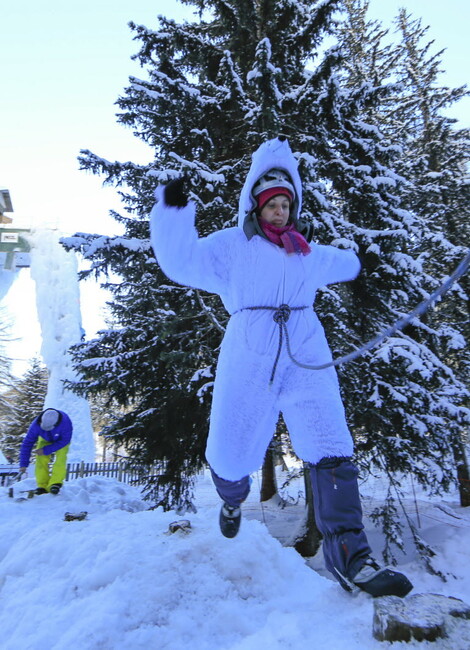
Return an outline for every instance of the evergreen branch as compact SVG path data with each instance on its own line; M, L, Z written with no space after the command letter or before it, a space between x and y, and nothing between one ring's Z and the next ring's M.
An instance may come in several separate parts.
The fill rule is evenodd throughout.
M225 329L218 321L212 310L210 310L204 302L201 295L197 289L196 293L198 301L205 314L220 332L225 333Z

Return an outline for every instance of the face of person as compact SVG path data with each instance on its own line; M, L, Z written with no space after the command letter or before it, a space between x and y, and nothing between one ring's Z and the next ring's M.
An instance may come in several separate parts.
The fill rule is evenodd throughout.
M260 216L262 220L276 227L280 228L286 226L289 219L290 211L290 202L287 196L283 195L278 195L271 198L265 205L260 212Z

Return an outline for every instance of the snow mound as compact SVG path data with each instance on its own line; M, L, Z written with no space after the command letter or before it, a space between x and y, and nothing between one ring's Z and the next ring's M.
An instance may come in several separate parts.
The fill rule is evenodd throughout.
M390 644L376 640L372 634L373 600L363 592L354 597L342 590L337 583L313 570L292 548L284 548L261 521L274 519L274 505L268 513L265 504L261 509L255 493L246 501L240 534L231 541L221 536L217 523L220 502L207 476L203 476L197 487L198 513L190 515L191 532L169 533L170 524L181 519L176 513L149 509L138 490L110 478L94 477L67 482L58 496L44 495L18 501L8 497L8 488L0 488L0 647L4 650L64 650L185 650L189 647L195 650L299 650L307 648L333 648L337 650L382 650ZM415 584L415 591L445 594L469 602L468 579L468 551L470 539L470 520L464 509L446 506L448 511L422 503L420 507L421 518L430 522L420 530L439 550L447 583L425 572L414 556L409 556L405 571ZM439 640L439 650L468 650L470 634L461 628L450 631L449 638ZM412 641L394 643L393 648L437 648L437 643ZM33 478L14 484L15 498L36 487ZM83 521L64 521L65 512L83 512L89 513ZM277 508L286 526L292 527L292 520L284 510ZM375 546L373 530L367 531ZM320 554L312 559L320 566Z
M264 647L274 649L301 648L306 637L334 648L339 634L347 635L349 650L365 650L361 636L370 636L370 617L367 625L358 618L351 629L352 621L363 607L372 608L366 597L356 599L354 608L350 608L350 597L335 584L312 571L294 550L283 548L258 521L243 521L241 532L235 540L223 539L218 529L218 508L206 507L191 517L192 532L169 534L169 524L179 518L173 512L149 511L134 489L109 479L93 478L67 482L59 496L43 495L19 503L1 494L0 626L3 648L21 647L28 650L73 648L98 649L142 648L175 649L190 647L200 650L245 649ZM73 510L88 510L88 518L82 521L64 522L64 512ZM338 607L347 611L338 622Z

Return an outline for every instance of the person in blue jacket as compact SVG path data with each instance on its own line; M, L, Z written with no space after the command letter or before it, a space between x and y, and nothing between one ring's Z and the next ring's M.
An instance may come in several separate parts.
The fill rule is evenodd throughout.
M67 457L73 430L72 422L65 412L52 408L48 408L33 420L23 441L20 452L20 470L23 474L29 465L32 449L36 455L35 472L37 484L36 494L44 494L48 492L58 495L66 475ZM49 469L52 453L55 457L51 472Z

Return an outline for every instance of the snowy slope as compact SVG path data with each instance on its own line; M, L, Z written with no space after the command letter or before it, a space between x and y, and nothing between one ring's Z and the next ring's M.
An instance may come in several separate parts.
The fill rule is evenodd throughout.
M322 573L322 559L315 558L320 573L313 571L293 549L281 546L260 520L293 522L288 508L281 510L273 503L260 510L255 489L246 507L241 532L234 541L221 537L217 523L219 505L207 476L201 478L196 492L198 512L190 515L192 532L168 534L169 523L182 518L160 510L150 511L137 490L111 479L95 477L68 482L57 497L48 494L19 502L8 497L7 487L0 489L0 647L4 650L123 649L170 650L299 650L303 649L364 650L392 647L371 637L373 602L365 593L352 597ZM441 568L453 574L446 583L426 573L413 556L407 557L405 568L419 590L457 596L469 602L470 515L454 503L421 505L424 535L439 546ZM470 648L470 636L463 638L459 637L432 643L393 644L393 648L449 648L463 650ZM64 512L89 512L85 521L64 521ZM15 497L34 485L34 480L30 478L14 485ZM370 536L373 544L380 541L377 534Z

